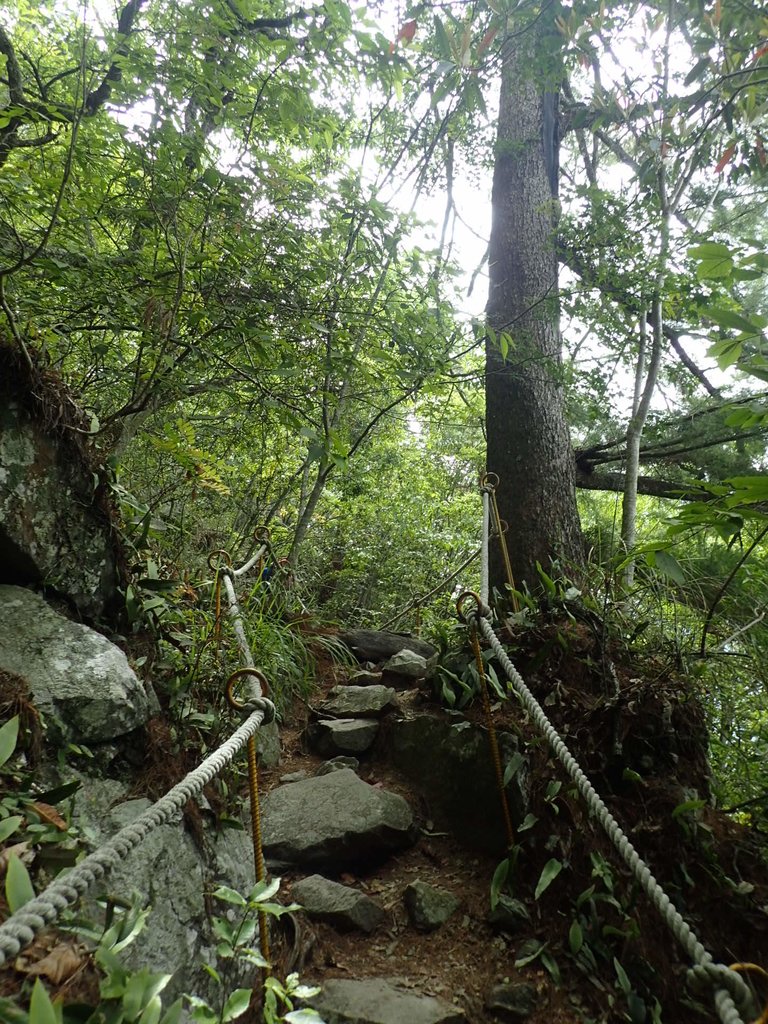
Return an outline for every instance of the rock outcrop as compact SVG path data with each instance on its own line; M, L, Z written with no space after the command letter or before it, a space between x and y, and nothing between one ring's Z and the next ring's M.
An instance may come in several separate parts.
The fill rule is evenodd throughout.
M114 604L120 577L118 545L103 492L103 482L84 456L80 432L45 425L54 420L41 397L36 405L18 400L18 384L7 364L9 354L0 347L0 583L33 586L42 585L68 599L85 618L98 618Z
M57 613L39 595L20 587L0 585L0 667L26 679L35 707L45 716L49 737L56 742L68 741L88 743L104 742L120 737L144 724L153 712L154 699L130 667L124 653L102 635Z

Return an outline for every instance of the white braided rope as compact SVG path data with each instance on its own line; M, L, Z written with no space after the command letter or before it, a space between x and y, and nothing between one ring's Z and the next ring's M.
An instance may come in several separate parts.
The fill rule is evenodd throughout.
M69 872L60 876L39 895L21 908L0 926L0 966L18 954L20 950L29 945L43 928L54 922L67 907L73 905L87 892L97 879L104 876L128 855L152 831L178 814L190 798L195 796L227 765L274 710L269 702L264 700L264 707L255 710L227 741L152 806Z
M733 998L747 1012L751 1008L752 998L749 988L739 974L722 964L717 964L678 911L637 852L551 723L511 661L491 626L488 602L489 493L483 488L482 565L481 603L475 614L477 625L498 658L514 690L582 795L591 813L595 815L642 887L694 964L689 972L698 983L706 981L715 987L714 1002L722 1024L745 1024Z
M245 575L249 570L255 566L268 550L268 545L264 542L255 553L244 565L237 569L232 569L231 572L232 576L237 577Z
M230 571L224 569L223 577L229 605L229 615L233 623L233 628L244 665L250 668L254 667L254 661L246 635L243 620L239 607Z

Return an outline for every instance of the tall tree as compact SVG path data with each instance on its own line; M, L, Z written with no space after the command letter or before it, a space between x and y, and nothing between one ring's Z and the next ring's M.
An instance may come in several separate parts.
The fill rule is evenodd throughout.
M555 28L556 4L550 1L536 17L509 37L502 46L503 62L492 199L493 212L489 256L490 285L487 312L490 330L486 353L486 420L488 447L487 468L499 476L498 500L501 518L508 522L512 567L516 583L537 584L536 562L546 567L554 557L577 565L581 557L581 534L575 495L575 467L565 415L559 322L557 249L559 136L558 121L560 54ZM503 564L497 556L491 567L491 585L504 586Z

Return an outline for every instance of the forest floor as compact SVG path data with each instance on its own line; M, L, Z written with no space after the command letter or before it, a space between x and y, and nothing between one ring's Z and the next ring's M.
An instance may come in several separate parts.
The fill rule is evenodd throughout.
M687 959L598 826L589 817L575 792L565 786L552 798L551 779L567 780L514 702L496 707L497 727L528 734L534 779L534 812L540 820L529 843L523 836L511 895L525 903L531 919L511 933L488 924L491 881L500 858L462 848L447 834L436 832L420 795L374 751L357 772L367 782L404 796L413 807L422 831L418 844L363 875L345 874L336 879L370 894L388 913L386 924L371 936L337 932L332 926L304 919L290 949L278 954L307 981L384 977L420 993L435 995L462 1008L469 1024L496 1024L524 1018L499 1014L486 1005L494 985L525 983L535 989L537 1001L530 1024L553 1024L626 1021L689 1024L717 1019L710 992L694 996L686 989ZM612 811L717 961L768 964L768 868L760 837L690 795L691 776L706 768L699 743L701 724L689 710L687 730L677 721L677 772L647 772L642 785L618 782L614 764L597 752L607 732L618 733L614 715L594 712L592 724L584 708L592 703L588 695L568 711L564 700L550 712L583 757ZM650 672L646 662L644 678L617 663L617 676L627 710L621 729L628 764L647 745L661 701L681 705L681 683L670 673ZM435 932L421 934L410 924L403 903L404 889L416 879L449 891L462 901L457 912ZM265 789L278 785L281 776L302 770L311 776L323 759L308 752L304 737L309 708L303 705L281 731L283 758L278 768L264 774ZM535 691L538 679L574 679L584 694L584 658L557 655L558 665L538 664L528 678ZM558 856L567 868L539 901L533 895L544 862ZM321 666L313 705L344 678L344 669L327 662ZM400 696L441 714L436 699L423 688ZM285 872L281 898L290 898L292 882L303 875ZM483 720L478 701L466 711L470 720ZM542 636L525 641L539 653ZM536 948L547 954L520 964ZM521 648L517 655L524 664L530 653ZM577 720L591 739L577 735ZM583 948L572 931L577 921ZM699 778L704 793L708 780Z

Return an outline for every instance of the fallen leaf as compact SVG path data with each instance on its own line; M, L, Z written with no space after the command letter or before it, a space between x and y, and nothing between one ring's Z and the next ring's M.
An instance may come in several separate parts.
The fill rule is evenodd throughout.
M87 961L87 957L80 953L73 945L65 943L59 943L44 957L26 970L27 976L44 976L55 984L59 984L70 978Z
M68 831L68 826L55 808L45 803L35 802L28 807L37 814L42 821L52 824L61 831Z

